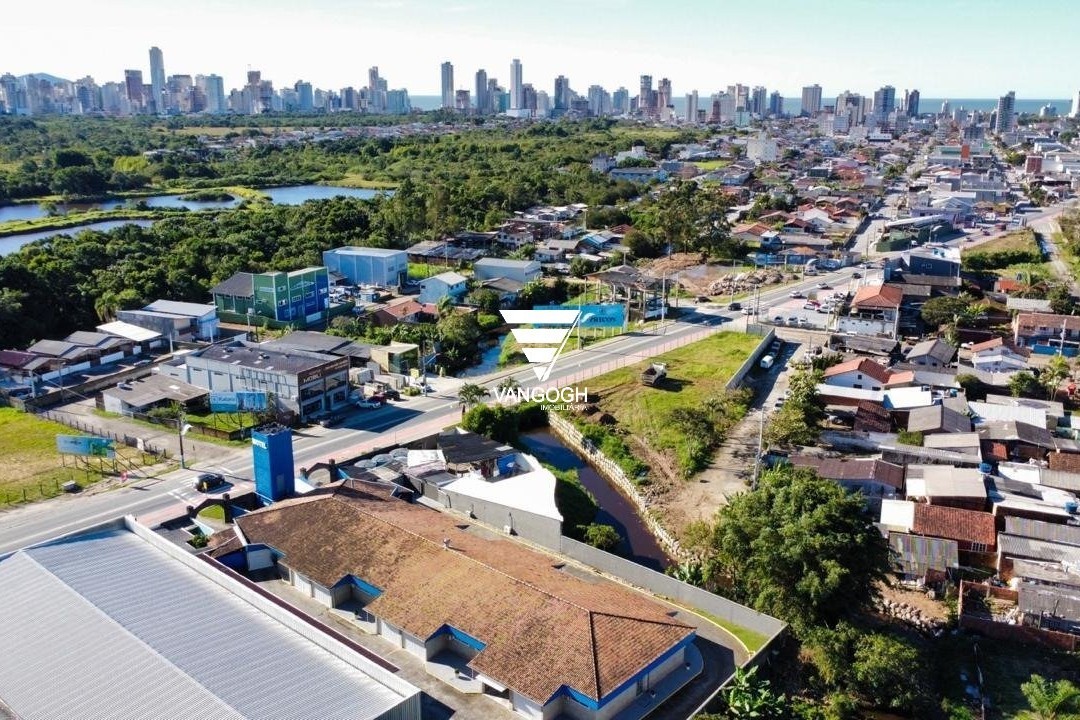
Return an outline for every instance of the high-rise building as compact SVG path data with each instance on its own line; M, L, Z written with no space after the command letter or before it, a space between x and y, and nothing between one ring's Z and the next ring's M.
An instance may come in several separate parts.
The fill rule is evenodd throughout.
M656 94L652 88L653 77L649 75L640 75L638 102L638 112L648 116L655 114L657 107L657 102Z
M1070 115L1074 118L1080 118L1080 91L1077 91L1074 95Z
M454 78L454 69L451 62L446 61L441 64L441 78L442 108L447 109L453 109L455 105Z
M686 96L686 113L685 118L688 123L693 123L697 122L698 112L698 106L699 100L698 91L696 89Z
M131 105L131 112L135 113L141 112L144 106L143 87L143 78L141 70L133 69L127 69L125 72L125 85L128 99Z
M313 89L311 83L300 80L294 84L294 90L297 95L297 106L299 111L305 113L314 111L314 104Z
M479 69L475 75L475 96L474 100L475 104L476 114L480 115L484 115L491 112L491 101L488 94L488 78L485 69Z
M147 109L149 113L163 114L167 111L166 92L166 82L162 50L155 46L150 48L149 52L151 81L151 97Z
M205 111L212 114L220 114L226 112L227 108L224 91L223 79L219 76L215 74L209 75L197 75L195 79L196 87L200 89L205 97Z
M761 86L755 86L751 92L751 97L749 110L754 114L763 118L767 113L768 109L767 91L765 87Z
M948 117L951 112L950 105L950 101L947 99L941 103L939 114L942 116Z
M769 96L768 109L768 113L770 116L779 117L784 114L783 97L778 91L773 91Z
M555 80L553 97L554 109L557 113L569 110L570 106L570 90L569 81L564 75L559 75Z
M887 118L895 109L895 87L887 85L882 87L875 92L874 97L874 113L881 119Z
M524 93L524 88L522 80L522 65L519 59L513 58L510 69L510 99L509 106L511 111L526 109Z
M406 89L395 89L391 90L382 90L385 97L385 113L396 115L406 115L412 112L411 101Z
M618 115L623 115L630 112L630 102L628 90L624 87L620 86L612 95L612 112Z
M165 112L191 113L191 94L194 86L190 75L175 75L169 77L166 83L166 97Z
M822 88L817 84L809 86L804 86L802 90L801 105L800 113L804 116L813 116L821 110Z
M908 117L918 117L920 113L919 109L920 99L920 93L918 89L914 89L909 91L905 91L904 108L905 112Z
M17 78L10 73L5 73L0 79L0 101L2 101L4 106L2 112L10 114L17 114L18 108L19 83Z
M611 114L612 109L611 96L602 86L597 85L593 85L589 87L587 94L587 111L590 116L597 117Z
M538 93L532 85L527 83L521 86L521 105L519 110L530 115L535 115L539 107L539 96L544 95L545 110L546 112L547 94L542 92Z
M656 106L657 110L662 110L672 104L673 98L671 80L667 78L663 78L659 81L656 96Z
M369 112L378 113L385 113L387 110L387 85L386 80L379 75L379 70L378 66L374 66L369 69L368 97L369 101L368 108Z
M1015 91L1011 91L1005 95L1000 97L998 101L995 119L993 129L995 133L1000 134L1011 132L1016 129L1015 98Z

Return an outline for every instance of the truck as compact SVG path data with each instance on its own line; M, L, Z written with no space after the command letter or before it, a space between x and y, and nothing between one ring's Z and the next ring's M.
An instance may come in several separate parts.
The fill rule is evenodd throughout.
M774 362L774 355L765 355L760 362L760 367L764 369L769 369L773 366Z
M657 384L666 377L667 367L665 363L652 363L649 367L644 370L641 375L641 381L644 385L653 386Z

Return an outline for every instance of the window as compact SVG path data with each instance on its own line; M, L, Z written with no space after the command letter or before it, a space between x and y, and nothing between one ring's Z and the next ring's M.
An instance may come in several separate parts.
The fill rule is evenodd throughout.
M987 551L987 547L985 543L971 542L970 545L970 549L972 552L983 553Z

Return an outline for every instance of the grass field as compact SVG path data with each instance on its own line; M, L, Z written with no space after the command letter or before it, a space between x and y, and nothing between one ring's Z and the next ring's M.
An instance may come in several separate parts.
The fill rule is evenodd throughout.
M34 501L60 494L60 485L72 479L84 486L99 481L102 476L96 471L86 472L84 460L80 458L80 466L76 470L74 456L61 455L56 450L56 436L82 434L61 424L41 419L13 408L0 408L0 504L24 501ZM138 449L116 446L117 456L138 462L142 457ZM111 461L104 460L104 468L107 474L112 470ZM91 467L98 467L98 461L92 458L89 462Z
M703 171L707 172L729 166L732 162L731 160L717 159L712 160L700 160L692 161L692 164L696 166Z
M1005 235L978 245L970 249L970 252L976 252L990 254L999 252L1012 251L1038 252L1039 248L1032 230L1025 228Z
M332 181L331 185L356 188L387 189L393 189L397 184L389 181L369 179L360 173L350 172L340 179Z
M410 262L408 264L408 275L410 279L423 279L449 271L457 272L471 276L471 271L466 271L458 270L455 263L452 262L449 266L437 263Z
M707 397L723 394L726 384L760 341L760 337L734 332L722 332L643 362L590 379L587 384L590 393L599 397L599 409L612 415L629 435L647 442L655 450L668 450L679 456L685 443L680 431L668 421L671 411L680 408L696 408ZM640 374L652 362L667 363L668 375L662 386L650 387L640 383Z
M27 220L19 220L0 223L0 236L51 229L62 229L97 222L113 220L156 219L163 217L168 213L150 210L119 209L106 211L98 210L76 213L65 216L46 217Z

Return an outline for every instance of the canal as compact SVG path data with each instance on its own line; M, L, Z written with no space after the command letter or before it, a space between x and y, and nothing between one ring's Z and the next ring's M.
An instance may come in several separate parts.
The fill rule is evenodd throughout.
M582 484L596 499L599 509L594 522L611 525L616 528L623 540L619 554L648 568L662 572L672 562L640 517L634 505L591 466L563 444L554 434L547 430L528 432L520 437L527 450L539 459L561 470L575 469Z

